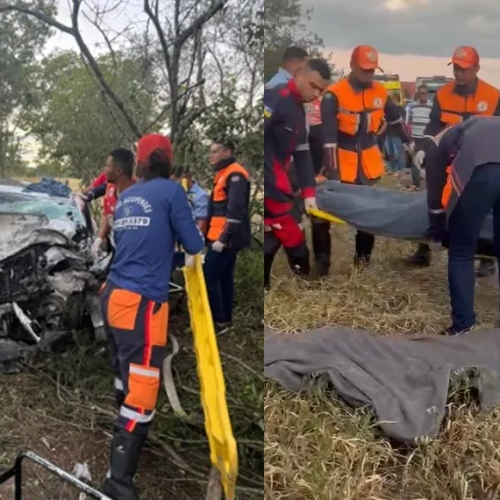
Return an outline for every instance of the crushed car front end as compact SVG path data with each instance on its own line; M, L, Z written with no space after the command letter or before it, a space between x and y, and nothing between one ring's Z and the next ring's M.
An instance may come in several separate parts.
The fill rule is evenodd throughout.
M0 185L0 371L11 371L17 369L18 363L72 330L81 329L86 318L90 318L95 331L102 330L102 320L100 316L98 294L102 278L91 257L90 248L92 241L92 225L89 215L81 208L73 197L65 198L52 197L44 194L25 192L23 188Z

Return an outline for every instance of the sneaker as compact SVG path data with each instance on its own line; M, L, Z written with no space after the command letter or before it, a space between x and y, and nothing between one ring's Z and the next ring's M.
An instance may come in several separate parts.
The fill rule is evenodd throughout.
M439 332L439 335L448 336L455 336L464 335L470 333L473 327L469 328L470 329L459 330L454 327L455 326L451 326L447 328L446 328Z

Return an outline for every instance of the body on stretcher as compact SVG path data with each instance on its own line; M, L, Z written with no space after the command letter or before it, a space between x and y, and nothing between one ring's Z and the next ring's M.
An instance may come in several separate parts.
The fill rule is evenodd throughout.
M426 191L409 192L399 191L370 186L347 184L334 181L326 181L317 187L317 199L318 211L311 211L310 215L330 222L347 224L370 234L419 243L428 243L426 232L429 226ZM491 214L486 220L479 238L477 254L488 257L495 257L493 241L493 222ZM448 243L444 240L442 245L438 245L438 249L446 249Z

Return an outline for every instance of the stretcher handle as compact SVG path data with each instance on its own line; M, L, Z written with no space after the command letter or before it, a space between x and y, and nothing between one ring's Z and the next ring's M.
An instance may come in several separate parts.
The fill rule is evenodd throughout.
M324 211L317 209L313 209L311 208L307 210L308 214L315 217L331 222L339 224L346 224L346 222Z

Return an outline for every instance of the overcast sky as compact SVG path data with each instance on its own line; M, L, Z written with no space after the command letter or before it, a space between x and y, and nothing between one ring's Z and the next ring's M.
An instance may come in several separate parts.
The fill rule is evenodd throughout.
M385 72L398 72L403 79L412 80L417 76L428 74L452 75L447 65L454 50L459 45L473 45L481 56L481 77L500 87L500 0L301 0L302 7L313 10L308 26L310 30L323 38L326 47L334 52L334 61L341 67L348 68L350 52L357 44L371 44L380 51L380 64Z

